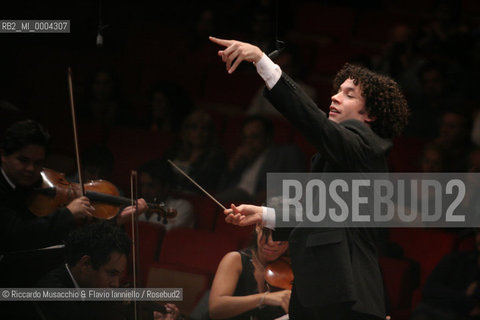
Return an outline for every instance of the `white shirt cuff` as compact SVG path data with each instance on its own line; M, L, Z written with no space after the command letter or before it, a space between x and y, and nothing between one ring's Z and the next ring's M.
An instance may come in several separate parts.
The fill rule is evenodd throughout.
M262 206L263 213L262 216L262 222L263 226L269 229L274 230L275 230L275 209L267 207Z
M258 73L262 78L265 82L268 89L273 88L280 78L282 74L281 68L276 64L264 53L262 57L255 65Z

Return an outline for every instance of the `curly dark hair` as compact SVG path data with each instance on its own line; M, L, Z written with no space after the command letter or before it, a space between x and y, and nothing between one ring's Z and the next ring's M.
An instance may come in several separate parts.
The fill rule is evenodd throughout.
M112 253L117 252L128 256L130 249L131 243L130 239L124 230L110 221L100 221L77 229L70 233L65 242L66 250L66 262L71 266L75 265L84 255L90 256L93 268L97 270L101 266L107 263Z
M408 108L407 102L398 84L392 79L386 76L375 73L366 68L346 63L336 75L333 82L333 89L337 92L344 80L352 79L355 85L360 85L363 97L365 98L366 111L369 116L376 118L371 124L372 130L382 137L387 138L391 138L400 135L407 123L410 112Z

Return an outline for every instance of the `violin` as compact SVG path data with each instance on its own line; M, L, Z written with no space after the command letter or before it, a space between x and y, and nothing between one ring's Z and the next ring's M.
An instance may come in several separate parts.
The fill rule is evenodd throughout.
M278 259L267 265L264 270L264 277L266 281L269 285L279 289L290 290L292 289L294 277L293 272L291 267L290 258L285 256L283 256Z
M81 186L77 183L72 183L68 181L63 173L60 173L45 167L41 173L42 181L41 185L33 191L28 200L28 206L31 212L38 216L45 216L53 212L58 208L66 206L74 199L82 196ZM90 181L84 184L85 196L89 198L95 210L94 217L100 219L111 219L115 217L121 208L131 204L131 199L119 196L119 192L115 185L108 181L99 179ZM172 208L165 208L163 203L159 204L153 203L147 203L149 213L155 213L165 219L176 217L176 210Z

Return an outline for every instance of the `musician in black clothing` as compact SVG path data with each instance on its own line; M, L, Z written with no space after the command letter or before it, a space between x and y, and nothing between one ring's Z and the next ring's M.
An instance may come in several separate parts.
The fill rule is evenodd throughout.
M31 120L26 120L12 124L5 132L0 147L1 158L0 175L0 254L24 250L31 250L62 243L69 231L75 228L78 220L93 214L95 210L87 197L79 197L70 202L66 207L59 209L45 217L38 217L29 210L27 202L29 194L33 189L41 184L41 173L45 160L49 139L49 135L39 123ZM23 280L15 275L4 273L0 262L0 285L17 286ZM120 223L125 220L126 216L135 210L131 207L127 207L118 215L123 219L116 219ZM139 203L139 214L146 210L146 203L140 198ZM14 267L13 272L17 272Z
M38 282L37 287L46 288L119 288L121 284L121 279L127 268L127 258L131 248L131 242L125 231L115 224L109 221L102 221L76 229L66 239L66 262L46 275ZM48 319L107 319L118 319L133 318L133 309L121 303L93 301L55 302L41 302L37 311ZM172 304L166 304L166 314L156 314L154 319L176 319L178 315L178 308ZM153 311L149 314L153 318Z
M27 196L30 190L40 183L40 173L44 165L49 136L40 124L31 120L26 120L14 124L7 129L2 140L1 149L0 182L0 252L5 252L24 249L32 249L60 243L67 233L75 227L75 219L91 214L94 210L87 197L81 197L74 200L64 208L60 209L45 217L38 217L32 214L27 206Z

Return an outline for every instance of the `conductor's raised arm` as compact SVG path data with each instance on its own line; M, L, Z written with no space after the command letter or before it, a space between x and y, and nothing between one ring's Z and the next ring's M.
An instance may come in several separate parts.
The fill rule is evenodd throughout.
M221 39L213 37L208 37L211 41L219 45L226 47L224 50L218 50L218 56L222 57L222 61L226 63L226 69L230 74L233 73L241 62L244 61L256 63L262 58L263 52L257 47L248 43L242 42L235 40L229 40Z

